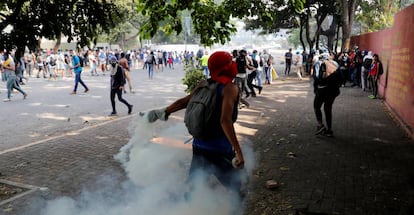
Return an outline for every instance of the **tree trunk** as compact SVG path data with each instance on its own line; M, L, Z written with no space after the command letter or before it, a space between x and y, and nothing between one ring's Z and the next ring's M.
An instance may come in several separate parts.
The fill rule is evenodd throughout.
M335 54L337 52L338 48L339 34L341 26L340 24L337 25L336 34L336 40L334 50Z
M41 38L38 39L37 50L39 52L41 52Z
M61 43L61 36L58 36L58 37L55 44L53 48L53 52L54 50L55 54L60 47Z
M318 34L320 33L316 34L316 40L315 45L316 43L316 49L318 50L321 48L319 47L320 41L320 34Z
M338 18L335 14L334 16L333 14L332 19L333 17L332 22L329 28L330 29L328 29L324 31L322 29L321 34L321 35L325 35L327 37L328 41L328 45L327 45L329 50L334 50L334 45L335 37L337 34L336 32L338 24Z
M314 39L312 40L310 36L310 25L309 27L310 14L307 14L306 17L305 23L305 27L306 39L309 45L311 51L313 49L314 43Z
M303 50L306 50L305 44L303 38L303 28L304 23L301 18L300 24L300 28L299 37Z
M343 10L342 19L342 48L341 46L342 51L347 50L349 50L350 46L350 41L351 33L353 22L355 10L356 1L354 0L342 0L342 12Z
M125 33L121 33L121 49L124 50L125 48Z

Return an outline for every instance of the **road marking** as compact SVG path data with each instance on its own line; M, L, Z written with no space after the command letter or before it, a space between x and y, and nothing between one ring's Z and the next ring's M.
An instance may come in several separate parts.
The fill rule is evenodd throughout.
M71 131L67 132L67 133L55 136L33 142L20 146L0 151L0 155L6 154L7 153L16 151L20 150L33 146L37 145L53 140L68 136L72 136L74 132L79 132L79 133L90 129L98 127L114 122L130 118L136 115L137 114L131 114L133 115L129 115L113 119L100 123L87 127L79 129L80 130Z
M34 186L32 185L24 184L16 182L8 181L9 180L0 179L0 183L6 184L9 185L16 187L27 189L28 190L17 195L11 197L2 201L0 201L0 206L6 205L7 204L17 199L34 192L38 190L47 190L47 188Z

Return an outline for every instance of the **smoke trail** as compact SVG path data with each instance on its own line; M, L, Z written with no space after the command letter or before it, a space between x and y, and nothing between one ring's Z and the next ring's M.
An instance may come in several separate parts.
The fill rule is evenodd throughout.
M103 182L102 189L90 192L84 191L78 199L63 197L48 202L41 214L50 215L130 215L134 214L169 215L207 215L216 214L221 215L240 214L241 202L238 195L227 191L221 185L211 186L216 183L208 176L202 174L198 176L191 193L191 197L185 196L189 189L186 179L192 153L190 144L184 145L184 141L189 138L187 131L183 123L172 120L166 123L147 124L142 117L138 117L133 128L133 135L128 144L123 147L115 158L121 162L129 179L122 184L121 188L110 186L112 178L108 178ZM246 160L248 172L253 168L253 150L243 144Z

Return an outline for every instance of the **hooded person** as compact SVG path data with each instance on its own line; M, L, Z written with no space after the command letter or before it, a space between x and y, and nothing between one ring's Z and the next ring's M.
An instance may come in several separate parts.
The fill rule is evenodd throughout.
M368 75L371 68L371 65L373 61L372 51L369 51L365 50L364 52L364 56L362 61L361 72L361 86L363 91L364 91L368 88L372 88L372 86L369 86Z
M189 172L189 180L191 184L195 171L202 170L207 171L208 174L214 174L223 185L228 188L235 191L240 191L241 186L240 173L239 168L243 168L244 164L244 160L240 145L237 138L233 123L234 123L237 117L237 105L239 101L239 91L237 86L232 82L237 73L237 67L230 53L222 51L218 51L209 56L208 65L212 80L218 83L218 100L217 105L222 106L216 109L215 114L219 114L219 118L216 127L220 128L218 134L211 139L201 139L194 137L192 146L193 148L193 156ZM158 119L164 121L168 120L169 115L177 111L187 108L190 101L196 90L208 80L204 80L188 95L177 100L165 108L153 110L146 113L141 113L142 116L147 117L148 121L152 123Z
M117 95L119 101L123 103L127 106L128 110L128 114L131 114L133 105L129 104L122 96L123 91L126 81L125 76L125 72L122 66L118 65L118 62L115 56L111 56L108 61L111 66L110 72L111 82L110 80L111 85L111 89L110 98L112 107L112 111L110 115L110 116L114 116L118 114L117 113L115 103L115 95Z

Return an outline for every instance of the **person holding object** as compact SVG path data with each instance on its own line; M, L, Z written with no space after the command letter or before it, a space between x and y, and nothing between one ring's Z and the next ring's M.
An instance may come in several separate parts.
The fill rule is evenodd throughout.
M217 51L210 56L208 62L208 68L210 72L211 79L202 82L195 88L191 94L177 100L170 105L164 108L150 111L144 114L151 123L159 119L163 121L168 120L168 116L177 111L187 108L193 96L195 97L197 90L208 82L213 82L217 83L217 103L213 115L219 116L215 126L217 128L214 135L207 135L211 138L198 138L193 135L193 155L188 178L190 182L194 178L195 172L201 169L205 171L209 174L214 174L223 185L233 191L241 192L241 173L240 169L244 167L244 159L242 151L236 135L233 123L236 121L237 117L239 97L239 88L232 82L238 72L236 62L233 61L230 53L222 51Z
M315 95L314 100L314 110L318 125L315 134L316 135L322 134L328 137L333 137L332 126L332 107L336 97L340 94L340 87L342 83L342 76L340 75L338 63L333 60L333 56L330 56L329 53L322 53L319 60L315 63L313 76L314 78L314 91ZM321 108L324 104L324 110L326 121L326 128L323 123L322 118L322 113Z
M111 91L110 96L112 108L112 112L111 112L110 116L116 116L117 114L116 108L115 105L115 95L117 95L120 102L124 103L128 108L128 114L131 114L133 105L130 105L126 100L122 98L122 94L124 89L124 85L126 84L125 72L123 67L119 65L115 56L111 56L109 59L109 62L111 66L110 74L111 80Z

